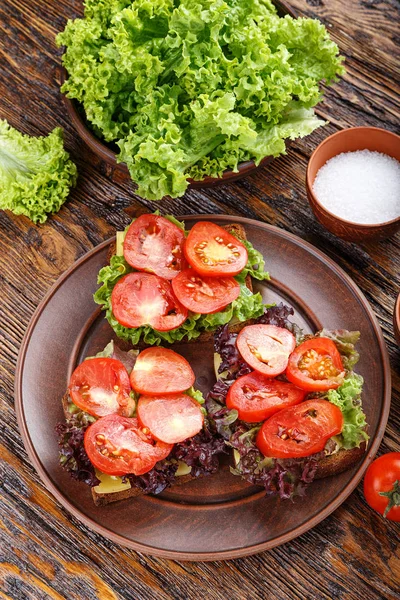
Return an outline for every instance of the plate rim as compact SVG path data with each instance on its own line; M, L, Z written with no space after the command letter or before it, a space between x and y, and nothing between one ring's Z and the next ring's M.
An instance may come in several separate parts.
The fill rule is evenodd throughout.
M294 539L318 525L340 506L356 488L368 466L376 455L384 435L390 411L391 397L391 374L389 356L379 322L363 292L346 272L330 257L307 241L292 233L263 221L235 215L213 214L176 215L179 220L211 220L220 221L232 220L271 231L303 248L325 264L339 276L353 292L363 305L378 341L382 362L383 388L383 403L375 437L369 446L353 477L347 484L330 502L327 506L301 525L268 541L251 546L213 552L198 552L176 551L159 548L130 540L122 535L111 531L84 514L64 496L46 472L37 454L29 433L25 418L22 399L22 382L25 358L32 333L45 307L67 278L86 261L109 245L115 240L115 235L102 242L78 258L52 285L40 302L31 317L20 345L15 372L14 395L17 421L24 447L33 466L39 475L43 484L63 507L71 513L80 523L99 534L124 547L153 556L175 560L208 561L234 559L259 553L281 545Z

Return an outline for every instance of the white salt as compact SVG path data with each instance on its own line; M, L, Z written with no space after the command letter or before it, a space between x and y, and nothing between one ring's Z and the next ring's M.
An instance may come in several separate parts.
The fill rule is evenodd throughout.
M392 220L400 216L400 162L390 156L377 152L363 150L342 153L329 160L318 172L313 186L313 190L321 205L329 211L342 219L362 224L377 224Z

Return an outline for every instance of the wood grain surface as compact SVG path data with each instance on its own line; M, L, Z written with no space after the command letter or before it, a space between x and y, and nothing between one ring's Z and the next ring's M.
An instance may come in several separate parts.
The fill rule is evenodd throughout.
M129 222L128 213L154 207L138 198L130 184L111 181L108 173L78 138L66 115L59 92L60 52L55 48L54 37L68 19L81 14L81 0L2 0L0 7L0 116L27 134L45 134L57 125L64 127L66 143L81 173L77 187L60 213L41 226L34 226L26 218L0 212L0 491L0 597L8 599L145 600L181 600L203 598L213 600L272 599L322 599L365 600L400 598L399 527L375 514L366 506L361 485L335 513L310 532L272 551L244 559L211 563L182 563L147 557L119 547L84 527L70 515L47 492L27 458L16 424L13 395L14 373L20 343L32 313L51 285L75 260ZM393 382L392 410L380 452L399 451L400 397L400 351L393 337L392 313L400 282L400 235L386 241L359 246L336 239L316 222L307 203L304 182L307 161L314 147L328 135L347 126L372 125L396 131L399 125L398 87L399 75L399 3L395 0L290 0L299 14L319 18L328 28L346 58L347 73L340 82L328 90L318 110L331 124L292 146L288 154L247 179L220 188L189 191L183 199L163 203L162 211L177 213L224 213L257 218L300 235L328 254L351 275L371 303L382 327L391 359Z

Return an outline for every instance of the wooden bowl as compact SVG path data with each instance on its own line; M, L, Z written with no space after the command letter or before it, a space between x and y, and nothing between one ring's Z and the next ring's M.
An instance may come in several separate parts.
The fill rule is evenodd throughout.
M130 179L130 175L127 167L125 163L117 163L116 158L117 147L113 144L108 144L96 137L89 127L85 117L83 108L77 101L69 99L63 94L63 99L70 118L77 132L82 139L100 159L100 163L104 171L113 178L115 172L116 178ZM238 171L226 170L221 177L217 178L206 176L203 180L197 181L192 179L188 179L189 187L195 189L212 187L234 181L243 177L263 167L273 160L274 156L267 156L257 165L252 161L248 161L238 164ZM289 15L295 18L297 16L291 7L284 0L272 0L280 16ZM61 70L61 84L67 79L67 72L63 67Z
M323 226L337 236L349 241L356 242L384 239L396 233L400 228L400 216L390 221L377 224L362 224L342 219L325 208L318 200L312 189L318 171L328 160L341 153L362 150L375 151L386 154L400 161L400 136L380 128L370 127L357 127L343 130L328 137L315 149L310 158L308 165L306 177L306 186L308 198L312 209L316 217Z
M393 316L393 321L394 331L395 337L400 348L400 291L399 293L395 304Z

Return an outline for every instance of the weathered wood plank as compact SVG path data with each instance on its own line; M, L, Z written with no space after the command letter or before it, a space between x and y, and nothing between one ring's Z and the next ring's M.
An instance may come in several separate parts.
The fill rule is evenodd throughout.
M81 0L50 2L43 0L5 0L0 4L1 44L0 73L0 116L29 134L44 134L59 124L65 129L66 146L72 153L80 174L79 184L60 213L41 226L33 226L27 219L0 212L0 492L0 596L7 599L152 600L180 600L202 597L212 600L276 599L398 599L400 563L398 530L394 524L382 520L366 506L361 487L331 516L307 534L271 552L229 562L203 563L181 563L147 557L119 547L89 530L68 514L46 491L26 455L16 424L13 396L13 379L19 345L33 311L50 286L76 259L130 221L124 209L154 208L152 204L137 197L131 184L119 180L113 183L88 148L80 141L66 115L58 89L60 56L53 39L68 19L82 13ZM331 123L308 138L295 142L287 155L276 160L266 169L227 187L188 192L184 199L164 202L161 209L178 214L206 212L235 214L258 218L293 232L322 249L350 274L368 298L382 326L393 366L393 405L381 452L399 450L400 408L400 351L394 341L391 317L396 293L400 286L400 235L378 244L353 245L337 239L315 222L307 202L304 187L305 168L312 150L326 136L343 127L368 124L398 130L399 116L398 3L394 0L330 0L290 0L299 13L323 20L346 57L347 73L340 82L328 90L318 110Z

